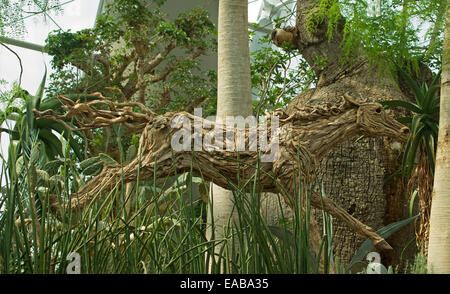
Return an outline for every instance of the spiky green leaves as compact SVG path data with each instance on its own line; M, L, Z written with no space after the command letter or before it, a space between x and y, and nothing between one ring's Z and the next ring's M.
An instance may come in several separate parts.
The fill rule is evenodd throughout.
M410 177L412 170L415 165L416 155L422 143L424 147L429 159L431 170L434 171L435 161L435 155L438 133L439 101L438 93L440 76L440 72L435 76L429 87L425 82L420 86L414 81L408 73L397 67L399 73L407 82L414 94L416 102L396 100L385 101L381 103L387 108L401 107L412 112L412 117L404 117L397 119L406 125L410 128L410 136L406 144L403 162L403 169L405 176Z

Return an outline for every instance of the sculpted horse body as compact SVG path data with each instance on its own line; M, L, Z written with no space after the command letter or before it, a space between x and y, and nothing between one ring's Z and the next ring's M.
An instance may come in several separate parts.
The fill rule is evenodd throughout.
M54 119L63 123L66 118L83 118L78 122L79 130L102 127L118 123L122 123L134 132L142 132L139 145L138 156L124 167L104 167L102 172L80 189L68 205L73 211L79 211L94 199L100 199L101 192L108 192L120 184L136 181L139 167L139 180L151 180L155 175L160 178L193 170L199 173L206 180L228 189L230 182L236 185L252 181L258 166L258 191L280 193L292 208L292 198L300 184L305 188L314 176L313 172L316 165L334 146L356 136L388 136L404 142L408 138L409 129L387 114L379 103L360 103L345 93L343 103L336 105L325 105L299 109L289 116L281 108L272 114L272 122L275 115L279 120L278 128L264 127L269 143L265 151L250 151L218 150L217 145L204 139L201 150L194 148L197 139L211 136L211 131L197 128L199 123L210 125L227 140L226 131L228 126L221 126L184 112L157 115L138 103L131 103L114 104L97 93L98 100L81 103L75 103L69 99L61 97L66 113L60 116L52 111L35 112L38 118ZM337 205L330 198L322 198L313 192L310 203L316 208L323 209L349 226L363 238L370 238L377 249L391 249L388 243L371 228L363 224ZM192 134L189 138L191 147L186 150L173 151L171 141L174 135L181 131ZM54 195L50 200L53 211L57 214L61 213L60 201ZM260 156L272 152L275 146L277 151L273 161L260 162ZM252 128L243 131L246 147L251 143ZM93 106L101 104L109 106L109 110L100 110ZM140 106L144 113L131 112L131 107ZM253 127L257 133L263 130L262 124ZM176 119L191 122L187 124L176 124ZM319 237L316 231L313 243L320 242ZM300 170L302 183L298 182Z

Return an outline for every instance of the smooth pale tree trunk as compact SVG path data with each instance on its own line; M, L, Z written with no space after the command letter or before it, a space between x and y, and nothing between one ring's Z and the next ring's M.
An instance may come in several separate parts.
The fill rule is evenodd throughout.
M248 39L248 0L219 0L219 6L218 29L218 69L217 118L225 119L226 116L243 116L244 118L252 114L251 88L249 46ZM215 228L214 235L214 239L222 239L227 229L233 209L233 193L213 184L211 197ZM211 238L213 232L209 229L208 236ZM236 215L233 213L232 219L236 220ZM212 215L208 214L210 224Z
M443 49L441 85L440 109L439 132L436 159L436 164L432 202L430 221L430 230L428 258L428 270L433 273L446 274L450 274L450 144L450 45L450 0L447 4L446 22L444 34L444 45Z

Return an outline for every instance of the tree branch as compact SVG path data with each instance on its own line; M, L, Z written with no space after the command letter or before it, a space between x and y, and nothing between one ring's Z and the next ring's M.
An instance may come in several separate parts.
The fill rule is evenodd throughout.
M209 97L199 97L199 98L193 100L184 108L184 112L185 111L189 113L192 113L196 107L197 107L204 101Z
M164 59L176 46L176 41L171 41L165 48L165 49L156 56L145 65L143 69L144 74L148 74L149 73L159 65Z
M0 42L0 46L1 45L14 54L17 58L19 62L20 69L19 80L19 88L21 85L22 78L23 72L23 68L21 59L18 54L6 45L4 43Z
M194 52L181 61L177 61L176 63L171 65L166 68L164 72L157 76L151 79L151 83L155 83L166 79L168 75L176 69L178 68L178 67L182 62L194 60L200 56L205 54L205 52L203 49L199 49Z

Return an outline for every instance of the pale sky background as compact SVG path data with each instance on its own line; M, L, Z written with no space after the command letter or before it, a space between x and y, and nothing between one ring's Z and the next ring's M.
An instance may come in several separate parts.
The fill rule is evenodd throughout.
M38 16L27 18L24 22L27 34L21 38L24 41L41 45L45 45L45 40L50 32L59 28L56 24L58 24L62 30L69 30L76 31L94 26L99 0L74 0L73 2L63 5L64 11L56 15L53 11L48 12L50 16L55 22L48 17ZM36 92L44 72L44 64L47 64L48 71L50 68L50 58L47 54L43 54L35 51L14 46L7 45L21 57L24 72L22 78L22 87L32 93ZM20 69L17 58L10 52L4 48L0 46L0 78L10 82L17 81L19 77ZM61 3L67 2L62 0Z

